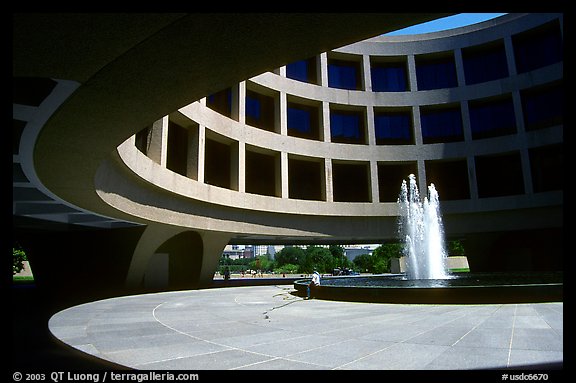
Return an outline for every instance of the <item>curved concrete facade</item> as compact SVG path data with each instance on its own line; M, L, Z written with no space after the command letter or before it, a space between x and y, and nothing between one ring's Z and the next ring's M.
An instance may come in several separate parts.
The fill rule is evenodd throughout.
M41 190L76 209L146 226L134 248L125 274L128 285L135 288L154 278L153 258L165 253L189 273L171 271L170 287L210 282L223 247L229 243L375 243L396 238L397 197L402 179L415 172L421 191L433 182L439 191L447 236L466 239L472 268L561 268L562 183L549 184L561 174L563 123L561 112L543 117L529 115L541 100L562 90L563 59L523 65L521 50L549 39L562 43L563 14L511 14L469 27L415 36L370 36L441 15L406 14L314 15L169 15L140 16L125 25L103 16L94 32L78 36L58 48L82 52L81 46L99 37L94 49L77 60L92 59L76 68L72 57L60 61L40 49L42 39L28 30L32 24L50 25L32 17L16 18L16 36L23 45L35 48L45 65L31 65L28 51L17 54L14 76L50 77L57 80L52 96L63 92L32 139L34 149L20 161L28 178L36 178ZM377 90L377 71L392 67L404 71L405 89L386 91ZM433 68L453 68L453 85L424 86ZM357 79L354 90L333 85L333 71L340 67L352 70ZM485 80L471 68L493 57L506 68ZM502 111L510 114L511 123L492 131L477 125ZM378 124L400 115L410 126L400 135ZM295 80L287 68L299 60L307 60L309 79ZM351 118L358 124L357 138L339 135L336 127ZM457 133L447 133L433 121L452 121L445 113L458 116ZM63 33L72 31L84 17L63 16ZM303 115L309 130L295 128L294 116ZM557 255L543 261L539 252L550 247ZM118 32L127 38L112 42ZM350 28L335 28L344 21ZM481 79L471 81L472 72ZM187 244L196 249L186 253Z

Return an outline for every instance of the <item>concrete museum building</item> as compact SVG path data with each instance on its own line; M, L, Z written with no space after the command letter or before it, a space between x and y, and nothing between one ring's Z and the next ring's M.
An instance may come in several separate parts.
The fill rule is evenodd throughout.
M38 285L60 292L77 282L84 295L103 296L142 291L191 288L210 284L226 244L320 244L379 243L397 240L398 196L402 180L415 173L421 192L432 182L439 192L446 236L464 241L471 271L562 270L563 243L563 13L510 14L466 27L418 35L388 36L381 34L448 14L373 13L363 14L202 14L23 14L13 15L13 240L26 250Z

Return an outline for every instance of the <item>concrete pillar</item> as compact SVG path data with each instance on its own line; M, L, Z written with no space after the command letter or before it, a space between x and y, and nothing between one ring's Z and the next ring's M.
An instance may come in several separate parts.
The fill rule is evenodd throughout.
M289 178L288 157L288 153L283 151L276 158L278 172L275 180L276 182L276 193L280 193L280 198L289 198Z
M323 194L322 196L326 202L334 202L333 189L332 161L330 158L325 158L324 163L324 184L322 192Z
M168 116L166 116L161 119L153 123L150 133L150 143L147 152L147 156L155 162L159 164L164 167L166 167L167 155L168 122Z
M167 225L154 224L148 226L143 233L134 251L126 279L126 286L132 290L137 290L143 287L152 287L158 290L194 288L211 284L223 250L230 240L231 235L220 233L199 233L186 228ZM151 263L163 265L158 268L149 266ZM166 278L166 262L168 262L168 275ZM159 286L158 283L168 283L164 286ZM153 283L146 283L146 280Z
M210 285L212 282L214 274L217 269L221 256L225 247L229 242L231 238L230 234L213 232L200 233L203 244L203 256L197 283L199 287Z
M186 228L167 225L155 224L147 226L139 240L134 251L126 279L127 288L136 289L140 288L151 258L155 254L157 249L166 241L170 238L178 234L187 230Z
M377 162L375 161L370 161L370 184L371 202L375 203L379 203L380 202L378 177L378 169Z

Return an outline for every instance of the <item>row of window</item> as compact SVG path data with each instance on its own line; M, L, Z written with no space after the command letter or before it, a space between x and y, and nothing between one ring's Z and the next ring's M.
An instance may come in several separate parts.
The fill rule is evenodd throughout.
M495 97L468 101L469 118L472 139L480 139L511 134L515 134L518 129L512 94L505 94ZM525 130L529 131L561 124L563 120L563 90L562 83L554 83L544 86L527 89L520 91L521 107ZM420 106L420 121L423 143L453 142L464 140L464 120L460 103L437 106ZM374 125L377 145L415 144L412 108L406 107L374 107ZM343 109L336 106L330 106L330 141L337 143L367 144L366 111L362 108ZM315 140L323 140L323 130L321 126L321 106L293 101L287 101L287 135ZM247 90L245 115L247 124L269 131L277 131L276 97ZM207 106L223 114L231 116L231 89L207 97Z
M563 61L563 41L559 21L555 20L539 27L512 36L513 53L516 73L523 73ZM484 44L462 49L462 55L465 85L470 85L508 77L510 72L504 41L497 40ZM457 87L458 83L456 68L456 62L453 51L415 55L417 90L427 90ZM373 92L398 92L411 91L410 87L406 57L370 57L370 76ZM328 87L351 90L362 90L364 86L362 79L362 64L359 58L346 60L339 57L328 56ZM293 79L318 85L318 64L315 58L289 63L286 67L286 77Z
M474 156L474 171L479 198L526 194L521 155L517 152ZM370 163L362 161L334 161L332 163L332 178L333 199L337 202L370 202L374 200L371 188ZM468 161L464 158L456 159L424 160L427 183L434 183L442 200L471 199ZM280 153L256 150L247 146L245 153L245 191L248 193L281 197L280 166ZM291 199L315 200L326 201L324 158L306 158L288 155L288 192ZM528 157L532 190L537 193L563 189L563 144L555 144L528 149ZM237 146L233 142L225 143L212 136L206 137L205 150L204 183L238 191L238 178L234 157L238 155ZM411 173L418 174L417 161L399 162L378 162L379 202L396 202L402 181ZM194 149L189 147L188 135L195 133L170 121L168 129L167 168L186 176L190 167L188 151ZM146 143L150 136L150 129L146 129L137 135L136 146L146 154Z

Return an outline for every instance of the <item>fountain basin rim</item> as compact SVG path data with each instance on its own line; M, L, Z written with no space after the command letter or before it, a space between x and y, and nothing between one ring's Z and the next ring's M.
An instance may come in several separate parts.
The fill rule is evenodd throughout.
M449 286L353 286L331 285L322 284L314 289L316 298L330 300L379 303L433 304L487 304L520 303L555 302L563 301L563 282L556 282L544 281L540 283L489 284ZM293 284L297 294L305 297L310 279L298 279ZM325 280L349 278L354 278L359 276L351 276L347 277L326 277Z

